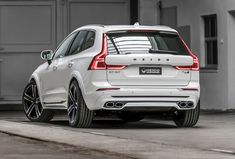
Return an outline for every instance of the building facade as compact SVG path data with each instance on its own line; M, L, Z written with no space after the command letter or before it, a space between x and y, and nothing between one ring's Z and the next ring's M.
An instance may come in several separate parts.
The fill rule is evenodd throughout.
M68 33L80 26L88 24L132 24L137 21L144 25L154 25L161 24L170 26L178 30L192 50L199 58L201 67L200 73L201 85L201 104L203 109L211 109L222 110L235 109L235 99L233 96L235 93L235 61L234 45L235 39L235 0L227 0L192 0L30 0L24 1L4 0L0 0L0 104L15 103L20 103L22 91L30 75L37 66L43 62L40 58L40 51L46 49L54 49Z
M193 52L198 56L200 61L201 99L201 104L203 109L211 109L224 110L235 109L235 97L234 99L235 91L235 44L234 46L235 38L235 1L233 0L192 0L163 0L158 2L161 15L160 23L163 24L169 25L175 28L179 28L179 32L184 35Z

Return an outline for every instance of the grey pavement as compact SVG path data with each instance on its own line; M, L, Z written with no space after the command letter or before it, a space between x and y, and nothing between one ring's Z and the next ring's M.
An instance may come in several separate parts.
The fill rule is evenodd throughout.
M94 151L91 151L86 149L75 147L64 145L52 143L45 142L37 140L33 140L25 138L10 135L2 133L0 133L0 158L3 159L77 159L75 158L84 159L117 159L118 157L113 156Z
M151 158L155 159L160 158L182 158L189 159L194 158L217 159L230 159L235 158L235 113L221 113L201 114L198 125L193 128L175 128L173 121L161 120L153 118L148 118L140 122L124 124L118 120L102 119L96 119L91 128L87 129L69 128L67 120L65 116L57 116L51 123L33 123L28 121L24 116L22 112L0 112L0 131L21 136L57 143L69 145L75 147L80 147L101 152L105 154L112 154L122 158L126 156L137 158Z

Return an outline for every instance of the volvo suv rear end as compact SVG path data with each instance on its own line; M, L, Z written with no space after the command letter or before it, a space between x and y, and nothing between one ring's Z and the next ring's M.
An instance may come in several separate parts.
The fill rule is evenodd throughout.
M91 92L91 98L86 101L95 107L93 108L117 113L120 118L125 121L137 121L142 119L145 114L162 112L172 114L174 120L177 126L184 127L189 127L193 126L197 123L200 109L199 102L200 91L199 78L199 63L198 58L194 55L180 36L175 30L167 27L140 27L133 26L126 27L104 26L102 37L102 50L94 57L89 66L89 70L92 74L91 84L95 87L95 93Z
M115 26L93 25L88 25L76 29L65 38L55 51L49 50L42 51L41 56L46 62L38 67L31 76L29 81L24 90L22 99L25 113L29 120L38 122L52 120L55 109L66 110L69 118L69 124L73 127L89 127L92 122L94 115L115 113L119 118L126 122L135 121L139 121L149 114L157 115L164 114L173 119L177 126L182 127L193 127L197 122L199 117L200 107L199 103L200 95L199 72L199 64L198 59L189 49L176 30L163 26L113 25Z

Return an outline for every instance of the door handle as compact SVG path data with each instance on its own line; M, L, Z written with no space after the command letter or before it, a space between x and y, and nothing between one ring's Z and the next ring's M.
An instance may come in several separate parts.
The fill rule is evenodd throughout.
M57 70L57 66L53 66L53 71Z
M68 63L68 67L71 68L73 66L74 62L72 62L72 61Z

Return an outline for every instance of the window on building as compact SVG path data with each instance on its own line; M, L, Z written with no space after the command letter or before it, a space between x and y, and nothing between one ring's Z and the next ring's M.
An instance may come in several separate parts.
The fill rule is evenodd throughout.
M205 47L205 67L208 68L217 68L218 62L218 54L217 37L217 16L215 15L209 15L207 16L203 16L204 21L204 25Z
M134 23L139 21L138 14L138 6L139 8L138 4L138 0L130 0L130 24L133 25Z

